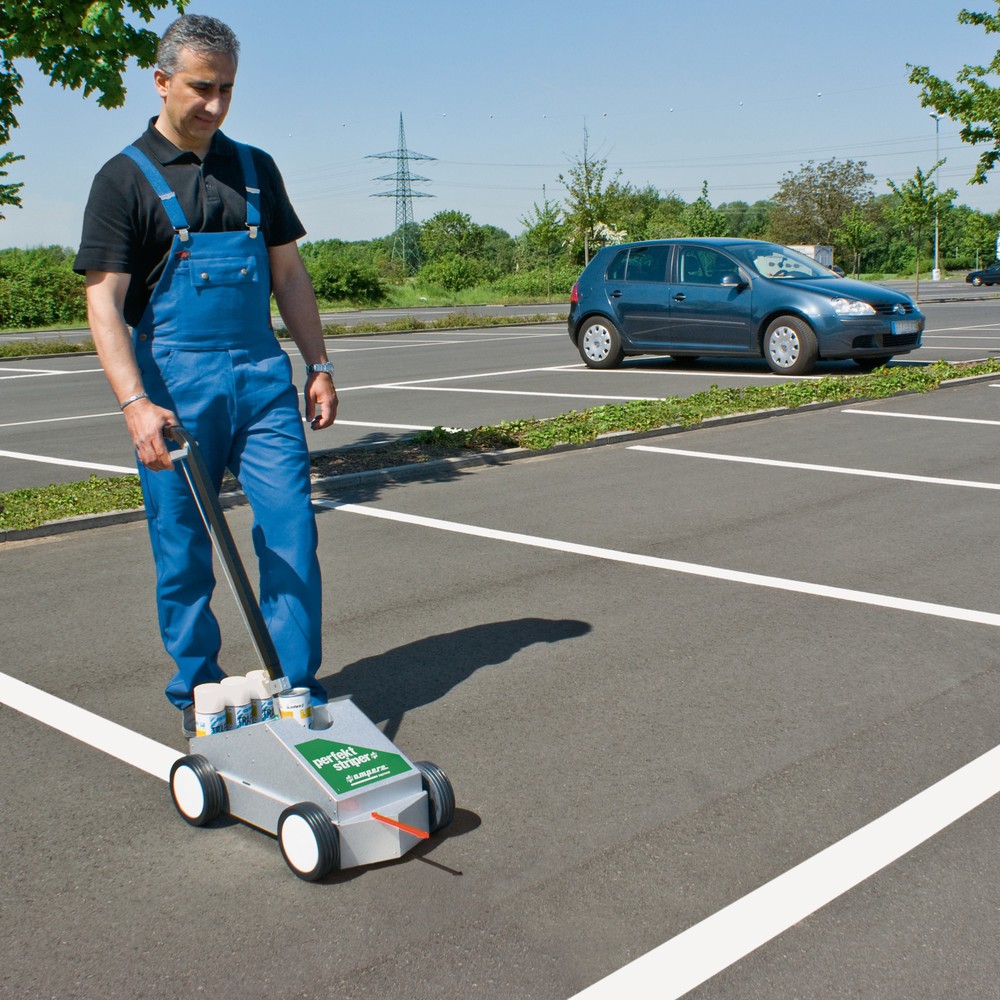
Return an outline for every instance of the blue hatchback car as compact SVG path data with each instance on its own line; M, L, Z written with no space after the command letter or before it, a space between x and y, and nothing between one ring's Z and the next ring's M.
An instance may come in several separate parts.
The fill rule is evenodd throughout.
M772 371L798 376L810 372L818 359L850 359L867 371L920 347L925 318L907 295L881 286L848 279L801 253L770 242L731 238L688 238L606 246L596 254L573 287L567 332L589 368L616 368L626 355L663 354L682 360L701 356L765 358Z

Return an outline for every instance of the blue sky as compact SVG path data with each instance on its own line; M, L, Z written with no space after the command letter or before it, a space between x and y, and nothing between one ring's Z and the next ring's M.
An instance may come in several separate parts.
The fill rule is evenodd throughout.
M625 5L587 0L510 0L498 5L432 0L420 5L393 0L349 4L336 0L195 0L187 10L222 17L241 37L242 53L235 95L224 131L274 154L308 234L307 239L368 239L394 229L394 199L370 196L389 187L372 179L395 168L393 162L364 158L396 147L399 114L404 115L408 148L438 158L410 166L432 182L415 188L435 196L413 201L417 222L448 208L517 234L535 202L563 199L558 177L578 158L586 126L592 153L608 161L608 178L620 168L623 180L695 199L706 179L712 203L770 198L784 174L829 158L866 160L879 192L935 162L935 127L907 78L907 63L924 64L949 79L965 63L988 63L1000 41L956 20L962 0L910 0L905 4L850 0L834 3L677 3L671 0ZM77 93L54 88L26 62L24 100L10 149L27 156L7 180L24 180L23 209L9 209L0 225L0 246L76 245L91 179L104 161L139 134L159 108L150 70L129 69L126 107L107 112ZM967 184L978 155L958 139L958 125L940 122L941 185L958 189L957 202L990 212L1000 209L1000 177L978 188ZM173 11L151 25L162 31ZM965 0L975 10L993 6Z

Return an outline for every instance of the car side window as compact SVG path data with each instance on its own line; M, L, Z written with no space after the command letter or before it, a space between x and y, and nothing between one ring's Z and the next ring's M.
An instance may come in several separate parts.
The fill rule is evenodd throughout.
M626 280L664 283L666 279L666 271L668 252L667 246L647 246L632 248L628 257Z
M727 257L714 249L701 247L697 248L685 247L680 251L678 267L678 278L681 283L714 284L722 284L726 276L739 277L737 265Z
M629 254L628 250L624 250L616 255L606 272L606 280L613 281L621 281L625 280L626 267Z

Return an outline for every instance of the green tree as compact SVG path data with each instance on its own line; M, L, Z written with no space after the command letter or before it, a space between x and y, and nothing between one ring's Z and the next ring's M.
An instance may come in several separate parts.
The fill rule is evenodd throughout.
M684 212L683 219L686 229L685 235L699 237L713 237L726 235L729 227L727 217L721 212L713 208L708 196L708 182L704 180L699 198L690 204Z
M754 239L763 239L767 232L771 206L769 201L764 200L755 202L752 206L742 201L738 201L720 204L716 210L725 215L728 223L728 230L730 234L738 237Z
M4 0L0 13L0 148L9 144L12 130L17 127L16 109L23 104L21 93L23 78L14 61L21 59L32 59L51 82L73 90L82 88L85 97L97 92L99 105L106 108L120 107L124 102L125 89L122 77L128 60L134 57L142 67L152 66L159 37L149 29L133 27L126 18L130 13L148 23L159 10L172 6L182 13L189 0L96 0L65 0L43 4L29 0ZM0 184L0 205L21 205L19 193L24 183ZM0 155L0 168L4 168L23 157L8 151Z
M981 153L970 183L985 184L989 172L1000 158L1000 89L992 84L988 78L1000 75L1000 50L987 66L967 65L957 72L955 82L946 81L932 74L927 66L908 65L910 82L921 88L921 104L925 107L933 107L938 114L961 123L960 138L973 146L989 144L990 148ZM998 13L976 12L963 9L957 14L959 23L982 27L987 34L1000 33L1000 0L997 1Z
M998 234L997 221L981 212L969 212L965 219L959 239L959 249L962 254L966 255L977 268L987 264L995 259Z
M889 212L912 236L916 257L916 297L919 297L919 285L922 236L933 226L935 214L945 208L958 193L953 189L938 193L933 178L934 172L940 165L939 161L926 174L918 166L913 177L899 186L890 179L886 182L898 200Z
M834 244L834 232L854 207L864 208L872 199L874 176L868 172L864 161L839 161L834 158L819 164L810 161L796 173L789 173L784 176L774 197L769 223L769 236L777 242L784 244Z
M583 147L578 160L570 169L567 175L559 174L558 179L568 192L566 215L574 239L582 245L584 266L589 263L591 249L605 243L600 233L608 231L608 225L603 216L605 206L604 199L604 178L607 168L607 158L595 159L590 152L588 129L584 127ZM616 173L614 180L620 175Z
M850 254L852 262L852 274L858 275L863 254L879 241L879 230L858 206L854 206L844 218L840 227L834 231L835 245L844 249Z
M520 240L523 251L523 258L529 268L540 266L544 269L546 278L546 299L551 297L553 268L563 252L566 239L566 225L558 204L548 199L546 190L543 185L543 200L541 205L533 203L532 212L518 220L525 228Z

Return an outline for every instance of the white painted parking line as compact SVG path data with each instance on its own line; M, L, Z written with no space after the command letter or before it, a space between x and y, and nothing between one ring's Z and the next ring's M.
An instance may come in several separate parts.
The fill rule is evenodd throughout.
M75 739L163 780L168 780L170 767L182 754L166 746L25 683L5 673L0 672L0 702Z
M752 586L772 589L895 610L996 627L1000 627L1000 614L910 599L687 562L502 530L410 514L369 506L314 498L313 505L317 507L476 537L534 547L564 553Z
M626 396L576 393L546 392L515 390L481 389L430 386L424 385L395 385L390 388L397 390L445 393L458 393L492 395L579 399L611 401L640 401L660 397L638 396Z
M338 386L338 393L375 389L392 389L420 385L434 385L447 382L510 376L515 375L542 373L561 370L547 366L522 369L485 372L451 376L446 376L424 379L362 385L342 388Z
M933 485L941 485L992 490L1000 490L1000 483L994 483L931 477L871 470L741 456L652 446L635 445L629 446L629 450L738 463L811 471L896 480Z
M611 975L577 994L573 1000L676 1000L900 858L1000 792L1000 747L993 749L872 822L685 931Z
M8 451L0 451L0 458L8 458L45 464L94 470L136 475L136 468L93 463Z
M852 414L881 417L931 421L968 424L991 425L1000 424L998 420L972 418L951 417L932 415L915 414L856 408L846 408L842 412Z
M23 378L34 378L60 376L73 376L82 374L103 373L103 370L99 368L93 369L66 369L62 370L22 369L14 369L14 374L8 374L0 375L0 380L11 380Z
M0 423L0 428L5 428L25 426L32 426L50 423L65 423L69 421L95 419L113 417L120 418L121 414L120 411L111 411L103 413L87 414L52 418L48 418L26 421Z
M434 429L433 425L419 425L399 424L383 422L367 422L343 420L338 418L336 421L336 426L341 427L346 426L368 428L402 430L412 430L417 431Z

